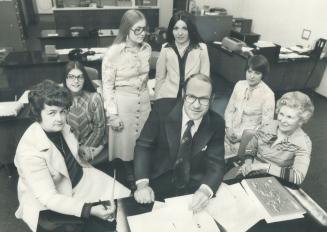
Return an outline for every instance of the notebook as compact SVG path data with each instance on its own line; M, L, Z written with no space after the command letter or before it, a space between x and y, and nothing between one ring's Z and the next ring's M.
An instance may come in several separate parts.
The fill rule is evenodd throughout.
M262 208L265 213L264 217L267 223L269 223L294 219L303 218L303 214L307 212L294 197L279 183L275 177L261 177L263 178L244 179L241 183L244 188L249 195L253 200L255 204Z

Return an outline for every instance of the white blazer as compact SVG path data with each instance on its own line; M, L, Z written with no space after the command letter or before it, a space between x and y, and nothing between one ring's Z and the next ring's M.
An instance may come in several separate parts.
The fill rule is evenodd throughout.
M180 77L180 73L179 66L178 57L174 50L170 47L165 47L166 44L164 44L160 52L159 57L157 61L156 68L155 99L166 98L176 98L178 93ZM194 74L201 73L205 75L210 76L210 63L206 44L202 43L199 43L199 47L191 50L188 55L185 64L185 80L189 77Z
M18 187L18 197L20 205L15 214L17 218L22 218L34 232L36 230L39 212L41 210L49 209L63 214L72 215L80 217L84 203L84 201L72 197L73 191L67 168L63 157L60 152L48 138L39 123L35 122L28 128L22 137L18 145L14 162L17 168L19 174ZM62 132L68 146L77 160L83 168L92 168L92 166L78 157L78 142L67 124Z

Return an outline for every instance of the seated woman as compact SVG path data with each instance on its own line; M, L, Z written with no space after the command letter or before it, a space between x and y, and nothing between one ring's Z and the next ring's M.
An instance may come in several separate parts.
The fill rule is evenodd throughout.
M261 126L257 131L255 135L246 147L245 154L245 161L239 171L245 176L249 175L254 176L257 174L269 174L280 178L292 183L299 185L302 183L306 175L310 162L312 145L309 136L302 130L301 126L309 120L313 113L314 107L309 97L301 92L290 92L283 95L277 103L276 111L277 115L277 120Z
M85 69L81 63L77 61L72 61L67 63L63 80L63 85L69 90L73 97L73 102L68 112L67 121L80 144L80 148L83 152L84 158L92 163L95 157L104 155L99 155L101 151L106 152L108 150L103 148L107 141L105 134L106 132L106 127L104 110L102 98L96 91L89 78Z
M274 94L272 91L262 80L269 72L269 64L266 58L261 55L249 57L246 73L246 80L237 81L225 111L225 121L226 125L225 138L225 160L238 154L237 153L243 130L248 129L256 129L261 125L273 120L274 115L275 101Z
M69 92L64 88L59 86L51 81L47 80L35 86L29 93L29 99L31 114L35 121L26 131L22 137L18 145L14 161L19 174L18 189L19 208L16 212L16 217L21 218L27 223L31 230L36 231L38 223L46 225L50 228L61 227L60 223L55 221L51 224L52 217L43 220L39 215L40 212L45 210L65 216L71 215L86 219L82 221L86 224L82 227L89 228L89 231L104 231L104 229L112 228L112 223L107 222L112 216L115 209L114 204L107 208L102 205L94 203L100 200L109 200L112 191L113 179L109 176L94 168L78 155L78 142L66 122L67 111L71 105L72 98ZM122 198L130 195L130 190L116 182L114 198ZM62 227L54 231L65 231Z

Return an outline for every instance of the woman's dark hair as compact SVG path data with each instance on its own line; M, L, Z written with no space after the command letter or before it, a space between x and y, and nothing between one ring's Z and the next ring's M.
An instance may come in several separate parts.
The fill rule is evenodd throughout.
M69 61L66 65L64 75L62 79L62 82L65 88L67 88L67 84L66 83L67 77L70 71L74 69L78 69L82 72L84 79L84 84L82 89L89 92L96 92L96 90L91 81L83 65L78 61Z
M265 56L261 55L254 55L248 59L247 68L247 69L251 68L252 70L257 71L261 73L262 73L262 79L264 79L268 74L270 70L270 66L268 61Z
M30 108L30 114L33 119L38 122L42 122L41 116L41 112L44 108L44 105L63 107L67 109L71 106L72 102L72 96L70 92L65 88L60 86L54 82L50 80L45 80L40 83L34 86L30 91L28 95L29 104Z
M174 45L175 39L173 34L173 30L177 21L182 20L187 26L190 41L190 45L193 46L198 46L199 43L203 41L201 38L201 37L198 32L197 28L194 23L190 14L184 11L178 11L178 12L174 14L170 20L167 31L167 41L170 46Z

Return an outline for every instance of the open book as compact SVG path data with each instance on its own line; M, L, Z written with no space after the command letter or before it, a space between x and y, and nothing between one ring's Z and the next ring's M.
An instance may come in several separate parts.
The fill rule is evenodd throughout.
M255 204L265 212L265 216L264 217L267 223L302 218L304 213L306 213L305 209L301 206L287 190L279 183L275 177L264 177L262 178L244 179L241 183L244 188L249 195L252 199Z

